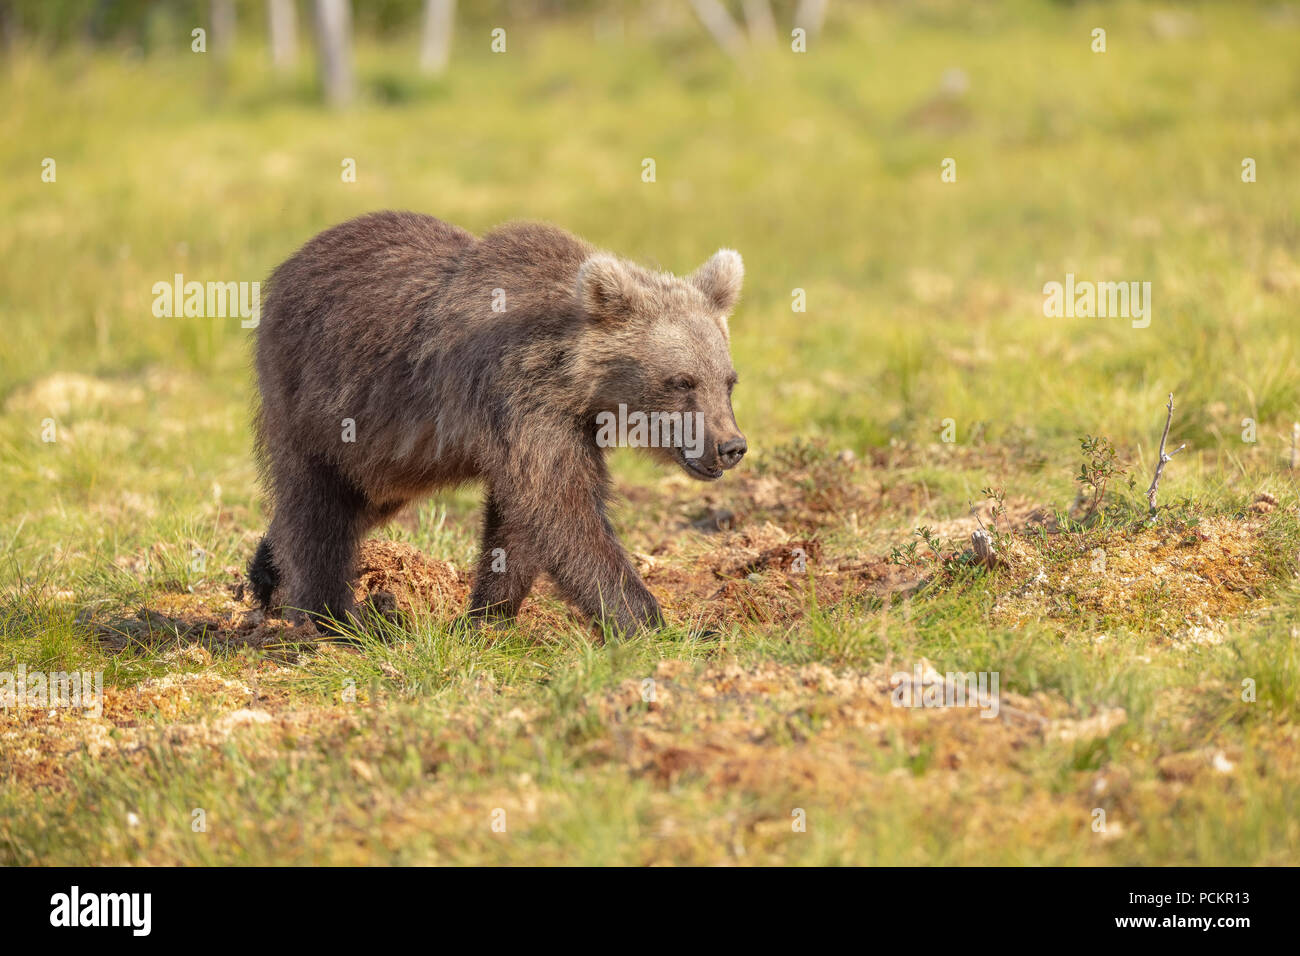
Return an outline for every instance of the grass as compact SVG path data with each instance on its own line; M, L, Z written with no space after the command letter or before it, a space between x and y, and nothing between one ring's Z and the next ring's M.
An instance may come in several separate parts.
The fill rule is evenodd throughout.
M20 50L2 65L0 316L0 669L104 671L105 714L0 710L0 861L7 863L317 863L1284 864L1300 859L1298 500L1284 460L1300 400L1294 320L1300 287L1300 184L1287 172L1300 144L1294 24L1268 5L1192 6L1171 33L1151 5L931 4L834 8L826 34L805 56L773 52L744 69L727 62L686 18L597 43L587 21L513 25L504 57L464 33L446 79L415 79L409 43L359 43L363 103L338 116L316 106L309 70L276 80L251 42L225 71L179 44L147 55ZM470 637L450 631L457 591L410 601L404 622L363 631L358 648L248 639L234 586L265 523L250 455L248 341L237 320L153 318L151 285L171 277L257 281L314 232L357 213L384 207L424 210L480 232L510 218L547 218L621 254L684 273L721 245L746 256L746 294L732 325L737 413L752 454L723 484L702 490L626 452L612 458L624 502L616 523L673 618L664 632L608 643L543 590L517 625ZM477 492L468 488L427 503L381 536L453 564L462 588L475 553ZM1043 318L1042 285L1065 276L1153 283L1153 321ZM891 677L926 661L941 672L997 671L1005 713L891 707ZM960 555L988 486L1007 491L1006 568L984 573L918 547L916 561L888 562L925 525ZM1137 487L1113 479L1097 517L1075 523L1082 437L1108 437ZM1147 523L1143 498L1171 390L1177 402L1159 517ZM817 555L801 578L770 556L814 541ZM963 98L939 98L940 75L956 66L970 78ZM730 530L703 532L695 521L730 512ZM1108 52L1088 50L1095 25L1108 29ZM1258 183L1240 181L1242 157L1257 160ZM957 159L957 183L939 181L944 157ZM40 181L42 158L57 160L57 182ZM357 183L340 181L343 158L357 160ZM641 182L643 158L655 158L657 182Z

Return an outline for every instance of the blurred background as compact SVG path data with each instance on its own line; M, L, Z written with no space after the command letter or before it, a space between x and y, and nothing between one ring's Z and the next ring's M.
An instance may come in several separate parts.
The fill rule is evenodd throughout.
M0 0L0 142L1 516L16 548L147 539L176 518L258 508L248 429L249 333L235 318L155 318L152 286L179 273L198 281L259 281L317 231L362 212L393 207L430 213L480 233L507 219L544 218L651 266L687 272L721 245L740 249L748 265L744 299L733 322L738 416L757 452L797 437L855 449L938 442L944 420L954 422L958 444L1002 446L1016 463L1055 462L1017 477L1025 494L1069 496L1080 435L1109 434L1129 455L1148 457L1169 390L1180 396L1176 436L1192 448L1175 481L1193 481L1285 456L1300 395L1294 335L1300 283L1300 11L1284 3L816 2L697 0L483 2L318 0ZM1043 317L1043 284L1079 279L1152 282L1152 321ZM955 512L980 478L936 472ZM632 455L616 466L635 480L655 473ZM41 443L43 422L54 419L60 441ZM1258 442L1242 440L1245 418L1258 423Z
M1300 547L1292 426L1300 416L1300 5L1287 3L809 0L459 0L0 0L0 669L105 670L108 708L96 722L44 707L0 711L0 863L536 863L1295 864L1297 854ZM479 489L443 493L375 532L384 561L366 587L423 592L409 628L369 634L361 650L311 649L244 599L243 570L267 524L250 447L251 332L237 315L158 314L156 283L258 283L313 235L352 216L386 207L433 214L480 234L509 219L545 219L645 265L687 273L724 245L744 254L746 286L731 324L737 415L751 452L723 481L706 486L630 452L614 452L617 530L679 627L604 646L542 586L516 626L470 637L446 627L463 606L479 533ZM1008 721L898 710L884 702L892 670L1000 673ZM1151 284L1145 319L1044 315L1044 285L1076 281ZM978 519L1010 566L984 573L963 560ZM1176 403L1156 521L1146 499L1171 391ZM489 808L509 808L511 840L489 827ZM648 673L664 680L653 708L643 696ZM211 816L206 838L191 828L196 806Z

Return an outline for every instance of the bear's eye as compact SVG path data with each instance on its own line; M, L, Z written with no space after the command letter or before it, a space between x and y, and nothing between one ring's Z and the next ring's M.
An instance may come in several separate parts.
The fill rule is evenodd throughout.
M679 377L670 380L670 386L678 390L689 391L695 389L696 386L695 381L687 377Z

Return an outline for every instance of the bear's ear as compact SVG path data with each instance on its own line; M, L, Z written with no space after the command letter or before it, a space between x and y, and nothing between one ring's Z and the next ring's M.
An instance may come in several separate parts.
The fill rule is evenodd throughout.
M643 295L636 278L626 266L616 257L605 253L598 253L587 258L581 265L578 275L578 299L585 313L595 321L620 321L634 314L642 305Z
M689 278L704 294L714 308L724 315L730 312L738 300L744 275L743 261L739 253L734 250L725 248L719 250Z

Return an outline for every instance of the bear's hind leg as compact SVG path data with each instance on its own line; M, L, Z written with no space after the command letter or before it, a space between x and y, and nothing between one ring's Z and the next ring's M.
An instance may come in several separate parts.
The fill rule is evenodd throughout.
M265 611L270 609L274 592L280 582L280 577L271 546L270 536L268 532L261 540L256 551L247 568L247 575L256 603Z
M345 623L353 610L352 578L354 573L358 540L364 525L365 497L330 464L312 463L293 470L291 480L278 483L276 505L269 536L274 543L276 563L284 580L286 608L293 617L305 614L322 630L329 618Z

